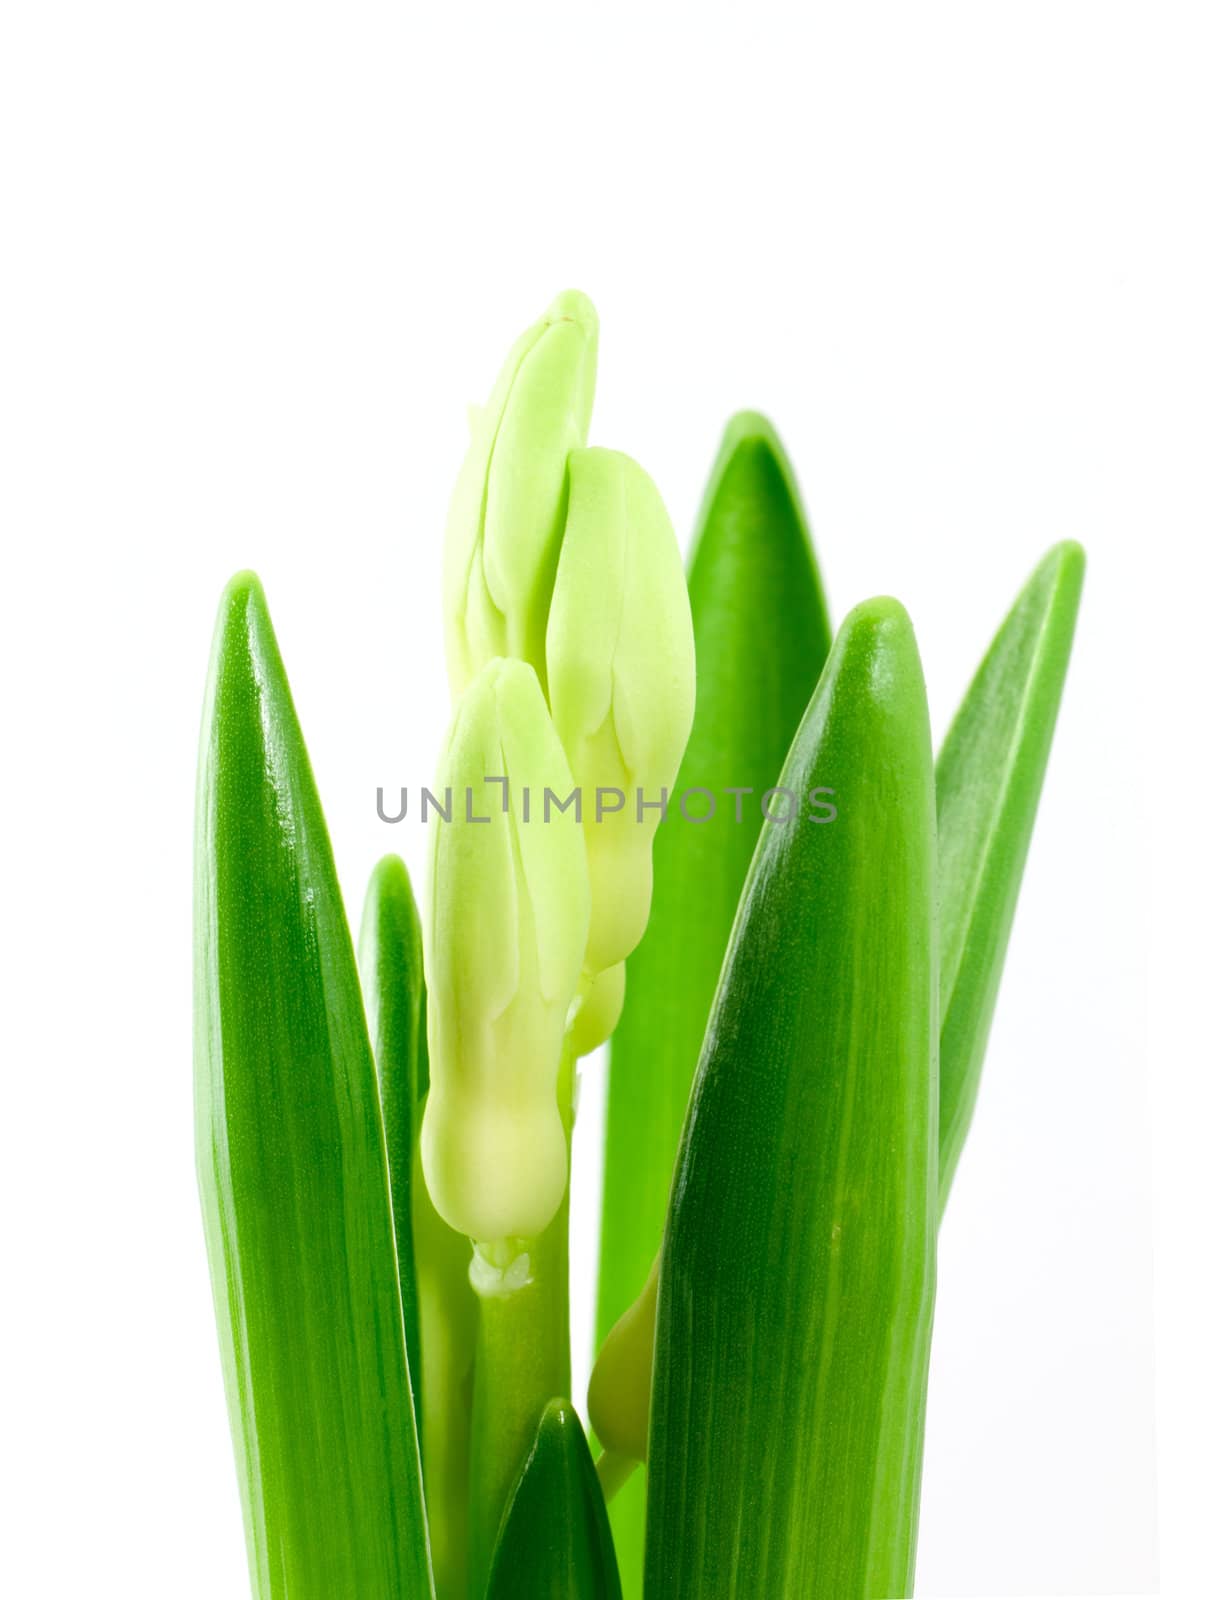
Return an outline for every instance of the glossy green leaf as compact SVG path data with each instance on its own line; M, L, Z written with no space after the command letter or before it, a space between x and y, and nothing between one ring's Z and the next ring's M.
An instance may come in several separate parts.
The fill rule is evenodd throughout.
M473 1361L478 1325L477 1300L469 1284L470 1242L440 1219L427 1193L417 1146L421 1114L429 1083L421 926L408 875L400 857L386 856L374 869L364 907L359 953L366 1008L381 1089L409 1364L419 1430L433 1570L440 1600L464 1600L467 1590L469 1447Z
M640 1292L661 1240L672 1169L692 1079L733 918L762 822L759 799L774 783L829 651L830 628L804 513L789 463L773 428L764 418L747 412L734 417L724 436L703 502L688 580L697 660L697 710L668 819L655 837L653 908L647 932L628 963L626 1004L611 1047L597 1328L599 1342ZM638 1600L642 1580L645 1476L642 1468L610 1505L627 1600ZM687 824L676 807L683 792L702 786L717 796L717 816L704 826ZM741 821L735 815L736 799L722 790L743 787Z
M937 1025L934 877L935 801L925 689L911 625L898 603L880 599L855 609L842 628L782 772L781 784L799 797L822 785L835 790L836 819L766 822L741 901L694 1084L670 1200L658 1303L650 1437L646 1594L653 1600L730 1596L898 1596L910 1593L935 1274Z
M382 1107L409 1372L420 1438L422 1431L420 1333L413 1222L412 1179L416 1143L420 1041L424 1013L421 927L407 869L399 856L389 854L378 863L369 881L362 918L358 953L366 1016L377 1072Z
M196 874L196 1111L198 1172L254 1589L261 1600L346 1600L351 1594L410 1600L432 1595L414 1413L409 1387L379 1098L354 959L322 811L261 588L254 577L242 574L226 590L219 614L204 717L198 796Z
M1072 644L1085 564L1081 547L1071 541L1052 548L1030 578L980 666L945 740L937 765L938 895L940 910L941 1029L940 1194L944 1206L971 1121L1008 940L1043 781Z
M581 1424L568 1401L554 1399L544 1411L533 1446L510 1497L496 1547L487 1590L487 1600L621 1600L618 1569L602 1492Z

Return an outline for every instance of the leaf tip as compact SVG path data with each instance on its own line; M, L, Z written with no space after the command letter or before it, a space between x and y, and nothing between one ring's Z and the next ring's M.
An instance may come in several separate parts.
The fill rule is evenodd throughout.
M738 462L769 466L789 483L794 481L784 446L775 426L765 414L752 409L735 412L725 427L716 463L715 475L717 482Z
M901 602L891 596L876 596L859 603L847 615L840 631L844 638L844 648L847 653L860 652L868 655L905 648L916 650L914 630L910 615Z
M371 872L367 890L367 899L372 900L396 897L406 900L413 894L408 870L401 856L394 853L387 853L378 860Z
M1046 571L1054 582L1074 587L1077 592L1081 588L1086 569L1087 559L1085 549L1077 540L1069 539L1055 544L1046 554L1039 565L1039 571Z
M225 676L232 672L240 676L245 670L246 658L260 654L265 640L274 642L274 633L262 583L254 571L244 570L235 574L227 583L220 598L214 634L213 670Z
M568 1400L563 1397L555 1397L547 1402L542 1413L538 1431L542 1434L560 1434L567 1431L572 1432L575 1427L580 1430L580 1425Z
M219 607L220 613L224 617L243 614L254 608L266 612L266 599L261 580L252 569L244 569L233 575L224 588Z

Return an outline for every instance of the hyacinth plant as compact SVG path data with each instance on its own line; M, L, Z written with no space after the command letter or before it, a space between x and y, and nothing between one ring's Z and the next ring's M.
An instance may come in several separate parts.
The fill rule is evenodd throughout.
M453 716L433 787L427 893L421 918L403 861L385 857L369 881L356 962L314 780L259 581L237 576L221 601L203 720L196 853L196 1118L200 1187L254 1593L277 1600L490 1600L908 1595L914 1570L937 1232L968 1126L1071 647L1084 555L1066 543L1043 558L987 651L935 762L916 638L898 601L869 599L833 635L792 468L768 421L743 413L730 424L713 468L686 577L662 499L631 458L589 444L598 322L584 295L566 293L518 340L473 428L446 529L444 611ZM568 1176L579 1060L610 1040L596 1363L589 1388L590 1441L570 1402Z

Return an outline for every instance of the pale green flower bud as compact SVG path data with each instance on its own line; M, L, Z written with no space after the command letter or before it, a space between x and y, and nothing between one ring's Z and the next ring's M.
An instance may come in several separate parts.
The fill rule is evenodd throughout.
M421 1137L424 1172L434 1206L450 1225L478 1242L536 1238L551 1221L567 1182L566 1136L558 1108L557 1087L566 1017L580 978L589 919L589 893L583 830L571 813L543 813L544 786L561 795L572 785L567 761L531 666L498 658L479 672L460 703L442 757L436 793L452 790L452 818L434 823L426 949L431 1089ZM523 786L530 790L529 821L524 821Z
M599 1351L588 1389L588 1409L591 1422L604 1448L620 1457L636 1460L647 1460L652 1368L654 1355L656 1307L660 1275L660 1251L639 1296L608 1333Z
M566 1036L566 1048L573 1057L580 1059L604 1044L614 1031L622 1011L625 989L625 967L620 964L600 973L595 977L583 976L575 1008L571 1008L569 1026Z
M548 686L552 715L581 794L592 902L586 971L595 975L625 960L638 943L647 924L652 890L652 842L664 796L672 789L693 719L695 684L694 643L685 577L674 533L655 484L633 460L612 450L584 449L570 455L568 512L550 611L547 639Z
M542 685L546 682L544 644L549 605L565 513L565 473L567 453L585 443L592 409L597 357L598 319L590 300L579 292L563 293L513 347L486 406L472 417L472 440L453 495L447 527L444 560L444 602L447 663L453 694L461 694L476 671L495 656L513 656L532 663Z

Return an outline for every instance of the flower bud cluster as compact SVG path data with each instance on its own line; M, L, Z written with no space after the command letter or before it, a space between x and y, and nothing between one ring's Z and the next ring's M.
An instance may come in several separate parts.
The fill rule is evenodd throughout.
M605 1041L616 1025L623 1002L624 963L645 931L651 902L653 827L625 807L534 819L506 806L506 789L669 792L678 771L694 711L694 647L686 585L673 528L652 479L628 456L586 445L595 381L598 319L585 296L566 292L515 344L486 407L474 419L471 444L455 490L445 544L444 606L449 678L459 705L442 760L439 784L473 790L472 817L489 828L438 821L432 851L427 977L432 1090L423 1130L423 1158L433 1202L451 1224L481 1242L533 1238L552 1220L567 1182L565 1064Z

